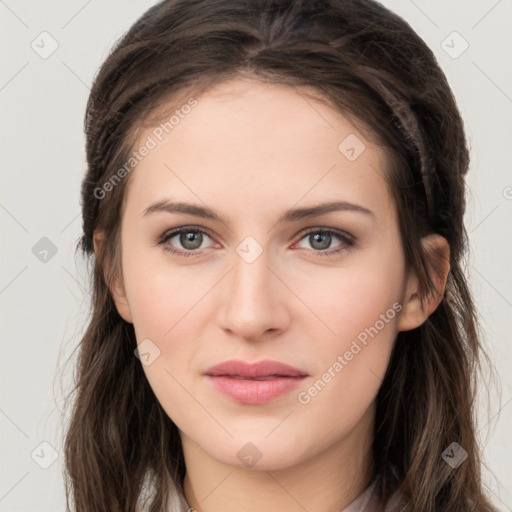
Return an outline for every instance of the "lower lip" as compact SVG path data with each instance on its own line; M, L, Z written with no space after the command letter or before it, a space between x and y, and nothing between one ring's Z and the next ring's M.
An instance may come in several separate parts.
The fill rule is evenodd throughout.
M210 381L216 390L240 403L255 405L266 403L271 401L289 392L298 387L305 377L277 377L266 380L248 380L238 379L226 376L207 376Z

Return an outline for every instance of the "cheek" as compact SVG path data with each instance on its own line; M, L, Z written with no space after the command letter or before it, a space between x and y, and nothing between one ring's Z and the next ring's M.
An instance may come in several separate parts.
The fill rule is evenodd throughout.
M326 430L324 442L328 444L339 436L348 434L364 418L374 402L383 381L388 365L396 333L396 310L384 300L385 307L368 307L368 302L362 311L355 311L352 319L335 323L337 336L329 338L330 343L319 343L315 344L316 371L298 391L295 398L299 408L297 418L308 426L313 418L314 423L323 425ZM369 309L374 309L370 315Z
M402 293L404 271L401 253L391 247L389 251L369 251L360 257L357 253L346 265L338 267L320 267L315 271L301 272L293 281L295 294L305 302L312 312L309 317L322 328L327 339L336 337L341 345L347 340L355 337L366 328L370 327L398 301ZM394 319L395 309L390 312ZM335 343L332 348L340 348Z
M134 327L137 333L137 338L146 337L162 340L167 336L171 336L174 329L187 320L186 315L199 301L204 293L195 281L191 272L185 272L166 263L165 258L151 258L141 250L134 247L133 251L126 251L127 255L123 262L126 291L133 319Z
M169 417L176 421L179 427L184 427L179 420L185 418L186 422L204 422L203 411L195 406L190 397L198 395L197 382L191 378L190 369L193 365L198 346L198 342L201 338L199 316L204 315L200 298L207 292L194 285L191 275L160 266L144 265L142 259L134 259L128 263L134 271L130 274L126 273L126 278L130 277L128 294L135 332L138 344L147 338L153 343L152 348L158 355L150 365L143 365L143 370L149 383L160 403ZM183 416L183 410L188 412Z
M138 256L134 250L132 258L126 258L125 277L130 306L137 343L147 339L151 340L150 348L159 356L149 365L143 367L146 376L156 395L170 417L174 417L175 412L190 406L190 398L179 383L186 384L187 390L195 393L194 388L197 382L190 382L190 370L193 366L204 328L204 322L212 318L211 311L208 307L208 295L204 296L215 283L198 279L192 268L184 269L173 268L166 262L156 262L142 254Z
M316 366L314 378L309 380L298 396L298 400L310 414L322 416L325 421L340 421L340 410L348 424L359 418L374 400L386 371L396 334L396 326L402 306L399 302L403 278L402 254L385 251L349 268L331 269L325 279L316 279L302 290L310 289L309 296L324 325L331 331L319 337L315 347Z

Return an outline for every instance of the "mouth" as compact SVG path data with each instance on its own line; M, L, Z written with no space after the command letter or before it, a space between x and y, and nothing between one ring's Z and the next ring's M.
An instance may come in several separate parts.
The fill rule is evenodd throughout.
M270 402L290 392L298 386L309 374L297 368L275 361L267 360L252 364L237 360L232 360L217 365L204 372L204 375L212 385L214 389L230 399L242 404L253 405L258 405Z
M238 377L244 379L270 378L281 377L300 377L309 375L305 371L287 364L271 360L265 360L254 363L250 363L240 360L229 360L216 365L204 372L205 375L214 376L221 376Z

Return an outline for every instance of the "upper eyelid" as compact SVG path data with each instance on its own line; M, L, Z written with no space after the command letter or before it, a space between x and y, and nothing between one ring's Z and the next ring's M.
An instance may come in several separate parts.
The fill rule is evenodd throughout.
M211 239L216 238L212 234L208 229L197 226L184 226L170 229L165 231L160 238L163 240L171 238L182 232L191 231L196 231L201 232L207 234Z

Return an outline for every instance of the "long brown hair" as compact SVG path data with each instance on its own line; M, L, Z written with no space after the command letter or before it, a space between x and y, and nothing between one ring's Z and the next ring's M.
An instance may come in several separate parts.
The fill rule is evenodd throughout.
M445 295L438 308L418 329L398 333L387 372L378 394L373 449L375 474L383 503L397 490L406 499L405 511L424 512L486 511L492 509L482 491L479 451L476 439L474 406L476 377L482 355L475 309L463 269L468 240L463 221L465 206L464 178L470 163L463 122L446 79L431 50L405 21L373 0L165 0L150 8L119 40L94 79L85 117L87 171L82 187L83 236L78 246L92 266L92 306L90 319L80 343L74 388L67 399L74 403L65 441L66 496L77 512L135 512L146 496L150 512L161 511L168 497L170 477L181 490L185 469L179 432L157 400L134 353L137 343L132 324L125 322L118 313L108 286L120 271L120 225L130 172L119 179L119 171L129 159L141 129L159 121L165 108L221 82L242 76L290 86L337 109L390 156L387 177L398 211L403 248L408 269L418 276L423 296L434 292L421 239L429 233L440 233L450 245L450 268ZM466 451L469 457L454 470L441 455L454 441ZM92 234L101 228L107 236L101 253L95 254Z

